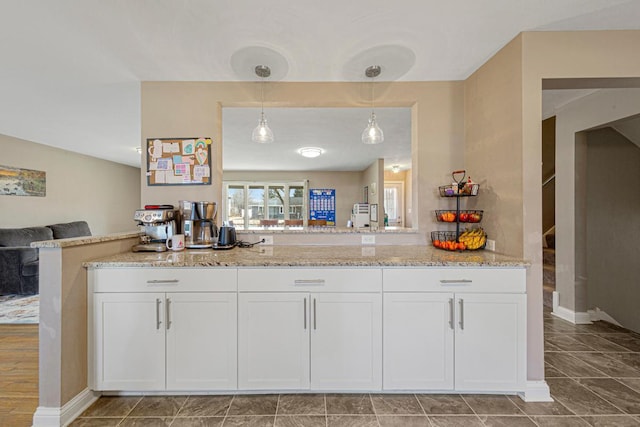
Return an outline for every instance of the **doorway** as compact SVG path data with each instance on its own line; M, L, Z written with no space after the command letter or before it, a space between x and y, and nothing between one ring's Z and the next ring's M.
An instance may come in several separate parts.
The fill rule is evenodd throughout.
M404 182L400 181L384 181L384 212L386 216L386 222L385 226L394 227L404 227L405 222L404 213Z

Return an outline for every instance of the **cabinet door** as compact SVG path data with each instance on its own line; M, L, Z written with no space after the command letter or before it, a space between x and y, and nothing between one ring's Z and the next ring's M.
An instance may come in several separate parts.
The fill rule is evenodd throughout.
M456 299L457 318L455 346L456 374L455 389L463 391L522 391L526 380L526 296L522 294L457 294Z
M95 379L97 390L163 390L165 386L165 336L164 313L164 293L124 293L102 294L94 294Z
M312 293L311 344L311 388L315 390L380 390L382 385L382 299L380 294L364 293Z
M239 300L238 345L239 349L238 362L238 384L240 389L249 390L274 389L309 389L309 295L305 293L240 293Z
M454 340L453 293L385 293L384 298L384 317L383 324L384 332L383 351L384 368L383 389L388 390L449 390L453 389L454 361L453 348Z
M167 293L165 301L166 317L167 390L232 390L237 388L237 297L235 293Z

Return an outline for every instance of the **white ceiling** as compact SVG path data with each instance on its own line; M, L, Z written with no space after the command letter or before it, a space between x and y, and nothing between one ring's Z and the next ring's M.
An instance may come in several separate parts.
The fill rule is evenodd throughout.
M274 134L274 144L257 144L250 141L251 133L258 123L261 109L245 108L223 108L223 170L284 170L297 171L301 170L318 171L363 171L377 159L384 158L387 169L396 164L402 170L411 169L411 108L375 108L377 122L384 132L385 140L382 144L368 145L361 143L361 133L366 127L371 110L364 108L271 108L265 110L265 115ZM303 157L297 153L297 149L309 146L324 149L323 155L312 159Z
M0 0L0 133L131 165L138 165L140 160L134 148L140 144L140 81L232 81L254 79L248 67L253 55L260 60L273 59L274 78L284 81L363 81L365 66L376 62L384 68L379 80L419 81L464 79L522 30L640 29L640 0L457 0L367 0L307 2L284 0L258 1L236 0L227 2L200 0ZM392 142L391 125L384 123L385 137ZM276 136L284 130L273 125Z

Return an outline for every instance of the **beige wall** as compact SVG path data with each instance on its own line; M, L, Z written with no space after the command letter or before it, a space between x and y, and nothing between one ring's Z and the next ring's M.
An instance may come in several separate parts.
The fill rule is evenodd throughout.
M46 197L0 195L0 227L6 228L43 225L78 220L87 220L93 235L135 230L136 226L132 218L134 210L140 207L139 169L11 137L0 134L1 165L46 171Z
M542 303L541 161L542 85L543 79L593 77L640 77L640 56L636 53L640 42L640 31L591 31L587 32L534 32L522 33L501 50L469 78L465 84L465 129L466 133L465 166L469 171L485 170L484 176L473 177L481 183L486 179L485 198L498 217L492 220L488 214L483 223L488 229L489 234L503 240L496 242L497 247L530 260L532 266L527 270L528 380L539 380L544 378ZM557 238L558 245L562 244L559 232Z
M227 171L223 173L224 181L298 181L309 180L309 189L336 189L336 225L344 227L350 218L351 211L354 203L361 202L363 197L363 193L361 185L362 176L362 172L344 172L292 171L280 172L266 171ZM223 218L219 213L219 222Z
M465 145L463 166L472 179L480 184L478 197L469 198L462 201L468 209L485 209L482 225L490 238L496 241L496 251L521 256L523 236L522 231L523 204L522 177L521 173L523 152L522 143L521 89L522 85L521 64L522 47L520 38L517 38L499 52L465 81Z
M211 136L214 140L213 161L217 168L213 173L213 186L150 187L146 185L145 169L141 170L142 203L176 203L180 199L209 200L220 202L222 174L221 138L222 106L260 106L258 83L210 82L142 82L142 145L149 138L197 136ZM449 182L450 171L462 165L463 139L464 135L463 82L380 82L377 87L378 98L376 106L412 106L412 155L414 172L412 176L413 224L425 232L435 227L432 211L438 208L442 202L437 195L437 186ZM359 83L293 83L273 82L265 85L265 107L361 107L366 106L368 97L365 86Z
M640 333L640 312L637 305L640 300L640 288L637 281L640 276L640 263L638 263L638 243L640 239L640 189L640 148L611 128L587 132L586 223L587 307L601 309L625 327Z

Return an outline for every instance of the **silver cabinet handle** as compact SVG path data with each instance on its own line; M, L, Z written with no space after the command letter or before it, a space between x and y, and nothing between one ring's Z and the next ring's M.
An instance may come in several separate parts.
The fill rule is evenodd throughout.
M160 319L160 307L162 303L161 299L157 297L156 302L156 327L159 331L162 321Z
M314 330L316 330L317 313L316 310L316 298L314 298L313 301L313 306L314 324Z
M450 317L449 324L451 329L454 329L454 321L455 323L454 316L454 302L453 298L450 298L449 300L450 312Z
M294 285L297 286L313 285L318 286L324 286L325 284L325 280L323 279L295 279L294 281Z
M305 296L304 301L304 328L306 331L307 327L307 299Z
M169 329L171 324L170 315L170 305L171 301L170 298L166 298L166 327L167 331Z
M155 279L153 280L147 280L147 284L175 284L179 283L179 279L165 279L167 280L159 279Z
M441 285L442 284L465 284L472 283L472 280L468 279L444 279L440 280Z
M463 330L464 328L464 303L462 297L459 301L460 307L460 323L459 321L460 329Z

